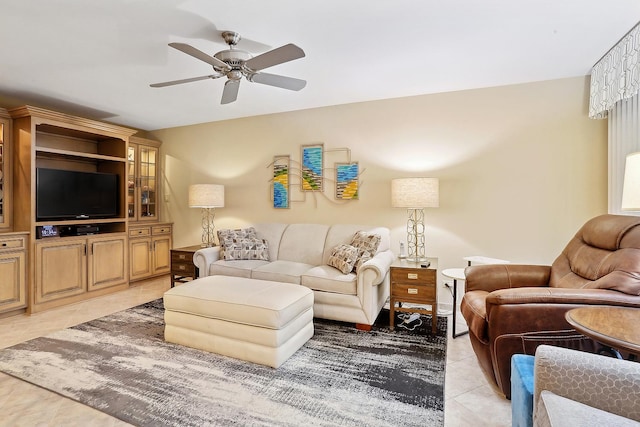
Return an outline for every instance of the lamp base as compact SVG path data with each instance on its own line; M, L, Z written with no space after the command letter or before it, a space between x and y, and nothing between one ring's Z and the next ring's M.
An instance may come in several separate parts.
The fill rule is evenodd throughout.
M408 257L404 259L409 262L418 263L427 261L427 258L425 257Z

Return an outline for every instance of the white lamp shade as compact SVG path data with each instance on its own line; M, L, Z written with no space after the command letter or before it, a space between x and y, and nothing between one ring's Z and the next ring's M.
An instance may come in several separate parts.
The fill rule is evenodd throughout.
M418 177L416 178L407 178L393 179L392 182L391 194L393 207L410 208L439 207L439 180L436 178L424 178Z
M627 155L626 159L624 175L622 198L621 209L629 211L640 211L640 151Z
M196 208L213 208L224 207L224 186L216 184L196 184L189 186L189 207Z

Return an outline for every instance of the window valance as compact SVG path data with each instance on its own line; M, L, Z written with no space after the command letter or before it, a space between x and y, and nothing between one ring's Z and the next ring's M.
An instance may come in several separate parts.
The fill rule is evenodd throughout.
M640 91L640 23L630 31L608 52L593 67L591 77L589 117L596 119L606 118L609 110L613 107L616 102L632 97Z

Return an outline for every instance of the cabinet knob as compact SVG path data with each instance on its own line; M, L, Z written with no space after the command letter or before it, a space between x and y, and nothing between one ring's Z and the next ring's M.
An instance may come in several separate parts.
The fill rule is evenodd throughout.
M407 277L409 278L407 279L417 280L418 278L418 274L416 273L408 273Z

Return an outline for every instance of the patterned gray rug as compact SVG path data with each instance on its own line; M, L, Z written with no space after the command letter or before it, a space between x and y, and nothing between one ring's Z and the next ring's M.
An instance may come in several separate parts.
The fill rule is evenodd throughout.
M446 318L438 318L439 333L434 337L427 334L428 317L423 317L423 324L412 332L398 327L393 333L382 325L369 332L362 332L342 323L315 320L315 336L277 370L270 368L164 342L162 299L17 345L0 352L0 370L21 379L68 397L132 424L142 426L436 426L444 424L443 399L446 353ZM388 324L388 311L384 310L379 319L381 325Z

